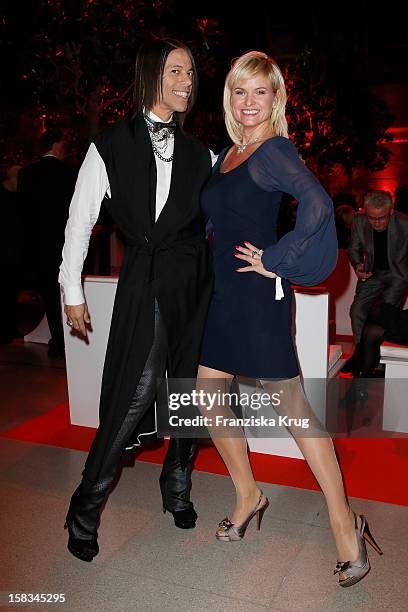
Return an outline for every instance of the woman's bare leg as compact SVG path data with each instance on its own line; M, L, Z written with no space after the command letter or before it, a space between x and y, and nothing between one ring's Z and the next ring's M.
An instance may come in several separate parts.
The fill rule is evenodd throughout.
M274 410L280 415L287 415L294 418L308 418L313 428L311 437L303 437L298 428L289 428L321 488L326 500L330 521L337 549L339 561L354 561L358 555L358 547L354 527L354 518L349 506L345 493L342 477L331 438L314 414L312 409L304 393L300 377L278 381L261 381L265 390L271 395L279 390L283 390L285 399L278 407L274 406ZM313 438L314 432L320 436Z
M224 462L230 474L236 490L236 506L230 518L231 522L237 525L241 524L256 505L259 500L260 491L254 479L248 456L246 439L243 430L239 427L229 425L223 429L215 427L209 427L209 431L214 443ZM233 376L230 374L203 366L199 366L197 388L213 393L222 392L228 393ZM234 416L227 406L219 405L213 408L211 412L207 412L207 408L204 404L199 409L208 416L212 416L216 414L222 414L227 417ZM223 433L225 430L225 438Z

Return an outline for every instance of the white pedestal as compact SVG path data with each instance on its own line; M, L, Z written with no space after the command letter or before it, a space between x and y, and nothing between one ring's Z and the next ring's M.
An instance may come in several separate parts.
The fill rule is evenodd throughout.
M98 427L98 410L103 366L117 283L116 277L85 277L84 290L91 318L93 331L89 333L88 343L73 334L68 326L64 324L68 386L71 420L71 424ZM327 378L328 356L328 294L310 295L295 292L296 308L296 342L299 359L307 389L307 379L317 378L322 379ZM294 440L289 438L249 439L249 445L252 451L283 456L303 458ZM324 420L325 397L310 397L311 401L319 414Z
M50 340L51 336L46 315L44 314L43 318L38 325L33 331L28 334L24 336L24 342L30 342L48 344L49 340Z
M117 283L117 278L91 276L84 279L84 292L91 319L92 331L88 333L88 343L77 336L65 323L64 316L64 335L71 424L93 427L97 427L99 423L98 411L103 367Z
M381 347L381 363L385 364L384 398L383 411L383 430L390 431L408 433L408 411L407 400L408 378L408 347L385 342Z

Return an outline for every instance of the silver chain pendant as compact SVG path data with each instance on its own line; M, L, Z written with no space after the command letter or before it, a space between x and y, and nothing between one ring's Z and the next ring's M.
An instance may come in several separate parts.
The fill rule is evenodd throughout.
M237 153L241 154L242 153L244 152L247 147L249 143L245 144L237 145Z
M168 158L163 157L163 156L158 150L153 142L152 141L152 146L154 154L160 159L165 162L172 162L173 160L173 154Z
M149 129L149 133L151 140L152 148L155 155L161 160L165 162L173 162L173 154L167 158L162 155L166 152L169 138L173 138L173 134L166 130L161 130L155 133Z

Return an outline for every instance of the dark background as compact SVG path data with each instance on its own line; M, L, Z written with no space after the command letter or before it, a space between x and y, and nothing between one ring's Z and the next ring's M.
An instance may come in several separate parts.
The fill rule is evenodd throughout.
M121 119L129 109L134 56L140 42L151 36L174 36L190 45L196 58L200 76L199 99L186 126L216 151L228 142L222 119L222 87L232 59L251 49L266 51L276 59L284 73L289 96L288 113L290 134L305 160L324 182L332 181L336 166L341 170L350 189L361 183L383 185L383 173L394 162L390 187L406 180L407 104L407 41L405 20L397 14L386 17L386 7L360 9L343 4L320 6L250 2L239 5L231 2L166 0L140 1L78 0L39 0L28 2L17 1L0 3L1 74L0 123L0 155L3 167L11 161L26 163L38 155L36 144L39 134L47 127L56 124L67 130L71 161L79 162L92 135L106 125ZM315 119L312 127L304 122L307 115ZM367 171L362 180L358 179L359 168Z

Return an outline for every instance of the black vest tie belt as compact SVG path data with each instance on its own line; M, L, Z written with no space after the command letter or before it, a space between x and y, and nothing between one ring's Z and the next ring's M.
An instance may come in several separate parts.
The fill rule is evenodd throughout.
M157 276L158 268L157 264L159 256L166 252L170 251L184 253L192 252L194 248L200 245L205 245L206 240L202 233L199 234L190 230L183 231L185 232L180 232L175 236L163 241L159 244L155 244L152 238L149 239L147 235L131 238L127 237L127 246L137 249L137 255L146 256L149 258L148 270L146 278L148 283L153 282Z

